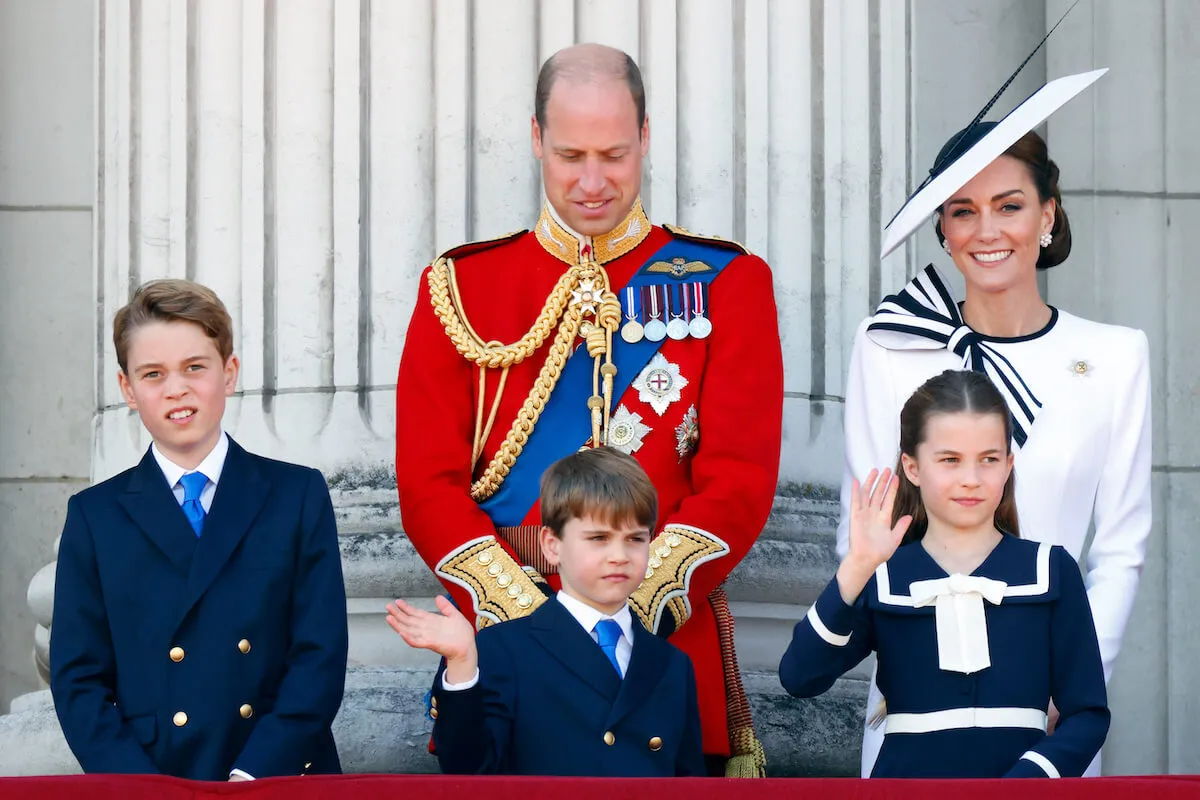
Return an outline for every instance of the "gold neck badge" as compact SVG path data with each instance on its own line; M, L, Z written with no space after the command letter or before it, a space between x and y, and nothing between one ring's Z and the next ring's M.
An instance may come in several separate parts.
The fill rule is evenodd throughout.
M608 233L590 237L575 233L560 221L549 204L545 203L535 228L535 235L545 250L568 265L574 266L593 259L597 264L605 264L630 252L643 242L650 233L652 226L638 198L624 219ZM590 259L587 251L590 247Z

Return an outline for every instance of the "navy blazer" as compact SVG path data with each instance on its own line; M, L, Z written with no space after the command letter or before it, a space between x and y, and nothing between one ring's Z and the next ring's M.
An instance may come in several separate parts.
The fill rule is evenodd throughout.
M623 681L596 642L561 603L551 599L528 616L485 628L477 636L480 677L474 688L458 691L444 690L440 670L434 688L434 744L442 770L447 773L480 773L646 777L701 776L705 774L694 672L689 657L665 640L648 633L634 617L632 656Z
M228 453L201 536L197 539L150 451L137 466L70 498L58 557L50 655L51 689L65 738L86 773L161 773L193 779L226 780L234 767L256 777L341 771L330 726L343 696L348 644L346 602L334 515L328 490L320 471L251 455L230 439Z

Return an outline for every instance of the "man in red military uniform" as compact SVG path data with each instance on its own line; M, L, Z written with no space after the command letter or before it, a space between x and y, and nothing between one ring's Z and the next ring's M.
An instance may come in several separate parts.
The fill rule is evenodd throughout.
M648 472L660 494L660 518L645 581L629 602L645 628L666 636L692 658L697 678L705 754L730 758L727 775L762 773L762 750L754 736L733 653L732 624L720 585L758 537L772 506L778 474L783 388L780 344L770 270L765 262L733 243L651 225L639 200L642 163L650 143L640 71L626 53L596 45L576 45L551 56L540 72L531 140L541 164L547 201L534 230L451 249L424 272L400 367L397 388L397 480L405 532L463 610L472 609L480 626L527 614L550 596L559 583L539 551L538 481L545 466L577 448L602 443L633 454Z

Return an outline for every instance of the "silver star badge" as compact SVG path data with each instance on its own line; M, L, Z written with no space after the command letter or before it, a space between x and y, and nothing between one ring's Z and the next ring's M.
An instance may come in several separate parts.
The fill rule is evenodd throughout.
M681 399L681 390L688 385L687 379L681 376L679 365L668 362L661 353L657 353L633 382L632 387L638 390L640 400L651 406L658 415L663 415L670 404Z
M643 439L652 429L643 423L640 415L629 411L622 403L610 419L607 437L607 445L630 455L638 451L643 446Z

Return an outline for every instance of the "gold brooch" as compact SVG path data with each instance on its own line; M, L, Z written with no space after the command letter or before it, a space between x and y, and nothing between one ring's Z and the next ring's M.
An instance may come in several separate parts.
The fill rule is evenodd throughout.
M1086 377L1090 374L1092 367L1088 361L1080 359L1072 362L1069 367L1070 371L1075 375L1081 377Z

